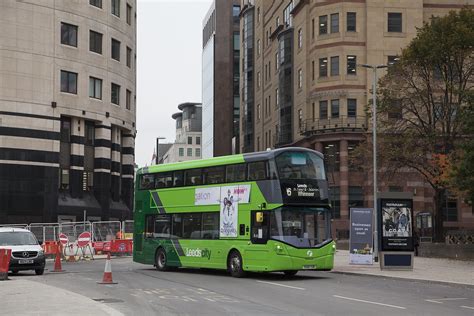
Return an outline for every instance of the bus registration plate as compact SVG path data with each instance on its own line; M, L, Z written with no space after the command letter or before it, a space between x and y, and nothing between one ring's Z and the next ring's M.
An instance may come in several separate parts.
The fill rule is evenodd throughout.
M304 264L303 269L316 269L316 266L314 265L305 265Z
M19 264L32 264L34 261L35 260L29 259L20 259L19 262Z

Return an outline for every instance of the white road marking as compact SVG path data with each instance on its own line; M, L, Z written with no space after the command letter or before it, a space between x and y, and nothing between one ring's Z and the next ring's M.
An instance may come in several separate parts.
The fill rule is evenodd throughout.
M465 307L464 305L459 307L463 308L470 309L474 310L474 307L466 306Z
M377 305L390 307L400 309L406 309L405 307L393 305L376 302L364 300L353 298L336 295L333 295L333 297L349 300L354 301L371 304Z
M273 285L284 287L295 289L301 290L305 290L305 288L296 287L282 284L272 282L262 281L257 280L257 282L262 283Z
M435 303L441 304L444 303L440 301L447 301L464 300L468 298L441 298L439 299L427 299L424 301Z
M144 290L144 293L151 295L154 294L150 291Z

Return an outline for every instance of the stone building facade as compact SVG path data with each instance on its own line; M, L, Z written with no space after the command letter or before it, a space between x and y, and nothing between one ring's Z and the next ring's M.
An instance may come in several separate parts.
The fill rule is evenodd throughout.
M397 61L397 55L416 35L416 29L433 16L440 16L467 5L474 6L474 0L402 0L398 1L380 0L242 0L241 25L241 152L257 151L282 146L303 146L321 151L325 156L333 203L333 231L338 238L348 238L349 207L373 207L373 185L371 176L350 163L350 154L358 144L370 135L372 126L366 114L366 108L372 96L373 74L360 64L389 65ZM379 190L413 192L415 213L433 212L433 193L428 184L416 174L407 171L388 178L380 172ZM447 196L443 215L445 229L474 228L474 210L464 200ZM377 75L385 74L383 68Z
M136 0L44 1L24 1L6 0L0 2L0 104L0 223L55 222L59 220L83 220L84 211L89 219L104 220L131 218L132 211L134 166L134 141L136 130Z

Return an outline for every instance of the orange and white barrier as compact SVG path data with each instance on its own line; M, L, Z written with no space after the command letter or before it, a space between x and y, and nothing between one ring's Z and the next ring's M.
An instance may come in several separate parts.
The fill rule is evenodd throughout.
M109 252L106 260L103 278L102 282L96 282L99 284L117 284L117 282L113 282L112 276L111 261L110 254Z
M11 255L11 249L0 249L0 281L3 280L8 280L8 274L10 261Z

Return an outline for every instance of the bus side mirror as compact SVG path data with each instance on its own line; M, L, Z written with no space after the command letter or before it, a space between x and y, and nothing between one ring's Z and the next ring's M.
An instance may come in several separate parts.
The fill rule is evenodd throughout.
M263 212L256 212L256 222L258 223L262 223L264 218Z

